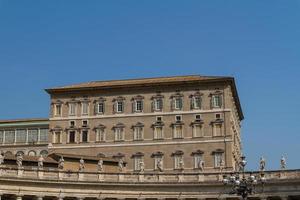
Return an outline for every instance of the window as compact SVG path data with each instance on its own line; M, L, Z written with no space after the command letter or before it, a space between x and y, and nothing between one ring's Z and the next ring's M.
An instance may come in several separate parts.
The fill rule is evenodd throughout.
M29 129L28 132L28 142L30 143L34 143L38 141L38 130L36 129Z
M163 139L163 127L161 126L155 126L154 129L154 139Z
M97 113L99 114L103 114L104 112L104 102L99 102L97 105Z
M76 104L74 103L69 103L69 114L70 116L74 116L76 113Z
M49 130L45 128L44 129L40 129L40 142L48 142L48 136Z
M217 114L215 115L216 119L221 119L221 114Z
M44 158L45 157L48 155L48 151L47 150L43 150L40 152L40 156L41 154Z
M176 123L177 122L181 122L182 120L182 116L180 115L176 115L175 118Z
M157 116L156 119L157 122L162 122L162 116Z
M183 138L183 134L182 125L174 125L173 128L173 137L176 138Z
M69 134L69 143L75 143L75 138L76 134L75 131L70 131Z
M117 101L117 107L116 111L119 113L123 112L124 110L124 105L123 101Z
M202 100L200 96L193 96L192 99L192 108L195 109L200 109L201 107L201 102Z
M221 108L222 104L222 100L221 95L213 95L212 98L212 107L215 108Z
M87 130L83 130L82 133L82 142L88 142L88 131Z
M82 102L82 115L88 115L89 107L89 103L87 102Z
M215 152L214 155L214 166L216 167L220 167L222 162L223 162L223 153L219 152Z
M136 171L140 171L141 169L141 164L143 161L143 156L136 156L132 157L134 158L134 164L133 162L134 166L134 170Z
M202 154L194 154L194 168L197 169L202 168L203 167L202 162L203 164L203 158Z
M124 133L123 128L119 127L114 129L115 135L115 141L120 141L124 140Z
M100 129L96 129L96 141L100 142L104 142L106 139L105 130L103 129L98 128Z
M62 105L60 104L56 104L55 107L55 116L61 116L62 112Z
M183 105L182 98L180 97L176 97L174 100L174 108L177 110L181 110Z
M32 150L28 152L28 155L31 156L36 156L36 152Z
M0 143L2 144L4 141L4 131L0 130Z
M135 126L137 127L134 127L134 138L132 139L137 140L143 140L143 127L139 126Z
M154 156L154 170L161 170L159 171L163 170L163 156L161 155L158 155Z
M5 142L6 144L10 144L14 143L15 139L15 131L13 130L6 130L5 133Z
M174 155L174 169L183 169L184 168L183 155Z
M163 99L161 98L155 98L154 101L154 110L157 111L162 111L163 107Z
M193 127L193 137L202 137L203 135L203 129L201 124L194 124Z
M18 129L20 130L16 130L16 143L24 143L26 142L27 132L25 129Z
M53 138L52 139L53 143L61 143L61 132L60 131L57 131L53 132Z
M88 125L88 121L87 120L83 120L82 123L82 127L87 127Z
M201 116L202 115L198 114L196 115L195 116L195 120L197 121L201 121Z
M138 112L142 112L143 110L143 101L141 100L135 100L135 111Z
M75 121L70 121L70 127L75 127Z
M214 124L213 125L213 130L214 134L212 135L217 136L222 136L222 124L216 123Z

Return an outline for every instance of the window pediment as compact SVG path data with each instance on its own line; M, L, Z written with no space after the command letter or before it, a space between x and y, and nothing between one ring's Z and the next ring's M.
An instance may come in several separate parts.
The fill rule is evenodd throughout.
M184 96L182 93L178 92L170 96L171 99L178 98L180 98Z
M172 156L183 155L185 153L181 150L177 150L170 155Z
M203 151L198 149L198 150L195 151L191 153L192 156L197 155L201 155L205 153Z
M144 156L144 153L140 152L138 152L134 154L130 157L132 158L136 157L140 157Z
M102 124L97 125L99 126L94 127L94 130L99 129L103 130L104 129L107 127Z
M144 124L140 122L136 123L136 124L132 126L132 128L139 127L144 127Z
M117 97L112 100L113 102L120 101L124 101L125 99L125 97L119 96Z
M60 105L64 104L64 102L60 100L56 100L51 102L52 105L57 104L55 105Z
M196 92L195 93L190 95L189 97L191 98L195 97L199 97L203 96L203 93L202 93L198 91Z
M145 98L143 96L139 95L132 97L131 101L132 99L132 101L137 100L143 100Z
M224 150L222 149L217 149L213 151L212 154L220 153L224 153Z
M161 157L165 154L162 152L158 151L153 153L152 152L151 158L156 157Z
M112 129L120 128L124 128L126 126L122 123L119 123L115 125L115 127L114 125Z
M157 121L153 123L152 126L153 127L159 127L164 126L164 123L160 121Z

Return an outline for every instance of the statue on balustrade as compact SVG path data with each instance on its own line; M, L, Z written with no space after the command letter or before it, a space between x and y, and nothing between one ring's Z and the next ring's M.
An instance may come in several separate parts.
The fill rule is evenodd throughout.
M179 163L179 167L182 171L184 168L184 162L182 157L181 156Z
M120 158L118 163L119 171L122 172L123 172L124 166L124 162L122 158Z
M225 162L223 158L221 158L220 163L220 171L222 172L224 170L225 166Z
M266 162L263 156L260 158L260 171L265 171L265 168Z
M286 168L286 160L284 156L282 156L280 161L281 165L281 170L285 170Z
M163 165L161 157L160 159L158 159L157 164L157 168L161 173L163 170Z
M144 172L145 169L145 165L143 161L142 160L139 164L140 170L140 172Z
M79 172L83 172L85 168L85 163L82 157L79 162Z
M23 155L19 153L19 155L18 153L16 159L16 163L19 169L20 168L22 167Z
M4 161L5 157L2 151L0 154L0 165L4 164Z
M197 164L198 169L201 171L205 170L204 169L204 164L205 164L203 160L201 159L200 159Z
M38 159L38 168L43 168L44 157L41 155L40 156Z
M101 158L98 162L97 166L97 170L98 172L102 172L103 170L103 161Z
M64 169L64 160L63 156L61 156L58 162L58 169L62 169L60 170Z

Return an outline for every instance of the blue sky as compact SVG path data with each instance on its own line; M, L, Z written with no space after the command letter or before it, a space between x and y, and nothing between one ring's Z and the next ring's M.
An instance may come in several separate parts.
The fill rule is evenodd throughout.
M242 133L244 151L248 159L248 169L257 169L260 155L266 156L268 169L278 169L280 157L283 153L287 158L288 168L300 168L299 152L300 130L299 122L300 100L299 84L300 68L300 0L281 1L273 0L259 1L225 1L219 0L195 1L159 0L148 1L144 0L78 1L73 0L31 1L0 0L0 67L1 71L0 86L1 93L0 106L0 119L36 117L48 117L49 97L43 90L45 88L93 80L121 79L160 76L194 74L235 76L245 117Z

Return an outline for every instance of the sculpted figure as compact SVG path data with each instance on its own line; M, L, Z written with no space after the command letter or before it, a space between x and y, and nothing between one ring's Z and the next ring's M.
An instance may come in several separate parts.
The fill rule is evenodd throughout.
M280 161L281 165L281 170L287 169L286 168L286 160L284 156L282 156Z
M80 172L84 171L85 165L85 163L82 157L79 162L79 170Z
M201 159L200 159L197 164L199 170L202 171L204 170L204 161Z
M262 158L261 156L260 161L260 171L265 171L265 168L266 162L263 156Z
M98 162L97 167L98 172L102 172L103 170L103 161L101 158Z
M223 170L225 166L225 162L223 158L220 160L220 171L224 171Z
M184 169L184 162L182 157L181 156L179 163L179 165L180 169Z
M18 168L22 167L23 155L21 154L17 154L16 162L18 167Z
M58 162L58 167L59 169L63 169L64 167L64 159L62 155Z
M4 162L4 159L5 157L3 153L1 153L0 156L0 164L1 166Z
M158 159L157 164L157 168L161 173L163 171L163 167L162 160L161 158L159 159Z
M43 165L44 159L42 155L40 155L40 157L38 159L38 168L43 168Z
M139 163L140 167L140 172L144 172L144 167L145 169L144 162L142 161Z
M119 171L122 172L124 167L124 162L122 158L120 158L118 163Z

